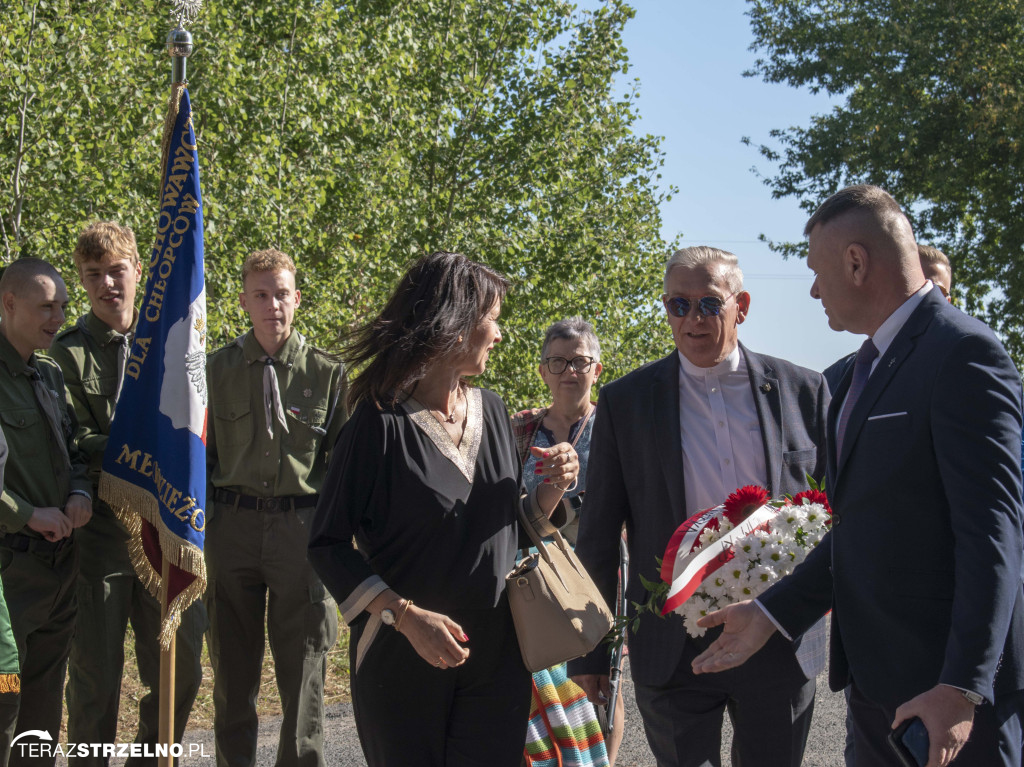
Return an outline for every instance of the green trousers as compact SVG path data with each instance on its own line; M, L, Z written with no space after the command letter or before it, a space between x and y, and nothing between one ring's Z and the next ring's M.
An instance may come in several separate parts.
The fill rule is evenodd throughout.
M264 621L274 662L283 715L276 762L277 767L323 767L324 688L327 652L337 640L338 620L336 605L311 567L307 559L308 525L314 509L294 511L257 511L210 503L215 508L208 521L204 548L208 575L206 602L210 623L208 641L214 673L216 759L218 767L251 767L255 764L258 724L255 701L259 690L264 652Z
M27 551L14 550L9 540L0 539L0 573L21 665L21 694L0 694L0 764L37 766L55 764L55 756L41 756L31 748L48 744L33 736L23 738L12 748L11 742L16 735L32 730L49 732L53 744L59 742L62 713L62 695L76 612L75 580L78 568L76 542L69 540L57 550L40 541Z
M148 690L139 702L139 724L134 742L154 744L158 741L160 655L159 635L161 606L137 578L129 557L127 543L115 530L93 529L91 522L77 533L80 553L80 572L76 589L79 607L71 653L67 691L69 742L115 743L123 672L126 628L130 621L135 637L135 651L140 682ZM203 636L207 626L205 608L201 602L196 602L185 611L176 634L175 661L174 737L180 743L202 679L201 657ZM109 760L101 756L76 756L69 760L73 767L105 767ZM126 767L155 767L157 758L128 758Z

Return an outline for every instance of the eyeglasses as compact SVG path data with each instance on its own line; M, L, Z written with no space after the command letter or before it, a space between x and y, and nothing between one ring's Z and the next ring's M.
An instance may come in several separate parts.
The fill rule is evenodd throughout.
M723 298L715 296L703 296L696 301L698 313L703 317L718 316L725 304L735 293ZM667 310L673 315L680 318L686 317L690 311L693 301L687 298L677 297L665 297L664 299Z
M555 357L547 357L544 361L550 373L554 375L561 375L570 365L577 374L586 373L590 371L595 361L594 358L587 356L577 356L570 360L557 356Z

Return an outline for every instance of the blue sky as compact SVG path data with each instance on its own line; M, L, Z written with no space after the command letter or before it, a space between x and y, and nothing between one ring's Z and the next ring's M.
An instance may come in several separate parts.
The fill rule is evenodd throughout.
M745 287L752 295L750 315L740 330L740 340L753 350L788 359L818 371L859 346L864 338L830 330L819 302L809 297L812 276L802 259L786 261L757 240L760 233L775 241L799 240L807 217L794 199L772 200L770 191L752 171L754 165L768 176L773 170L752 147L740 143L748 135L754 144L768 142L770 129L807 124L809 116L830 110L828 97L741 76L753 63L757 54L748 50L752 37L743 0L632 0L637 16L627 24L624 37L631 64L630 76L640 79L639 132L662 136L666 160L662 180L680 190L662 209L665 239L682 234L684 245L708 244L737 253L745 276Z

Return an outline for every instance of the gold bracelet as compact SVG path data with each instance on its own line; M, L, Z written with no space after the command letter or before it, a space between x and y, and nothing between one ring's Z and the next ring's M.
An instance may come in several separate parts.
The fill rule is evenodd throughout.
M398 631L401 623L408 609L414 602L410 599L406 599L401 607L401 611L398 617L395 622L394 627L395 631Z

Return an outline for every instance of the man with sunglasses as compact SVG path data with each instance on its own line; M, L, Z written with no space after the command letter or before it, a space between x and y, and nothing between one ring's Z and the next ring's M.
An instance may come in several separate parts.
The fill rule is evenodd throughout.
M615 597L619 531L625 523L630 552L628 602L643 602L646 595L638 574L654 582L659 579L657 562L676 527L696 512L719 504L738 487L753 484L767 488L773 497L806 489L806 474L821 479L825 470L825 414L829 398L822 375L748 350L738 342L738 327L746 318L751 304L735 255L711 247L692 247L677 252L667 261L663 302L676 347L673 353L601 388L592 441L586 514L581 519L577 553L610 603ZM801 762L813 707L815 677L824 666L824 635L821 623L794 643L778 637L741 673L713 677L693 675L690 663L715 637L689 638L678 615L661 620L645 615L629 638L631 671L650 746L660 767L720 764L722 716L727 708L734 727L733 763L766 767L797 767ZM608 651L602 647L569 665L570 674L595 703L607 695Z

